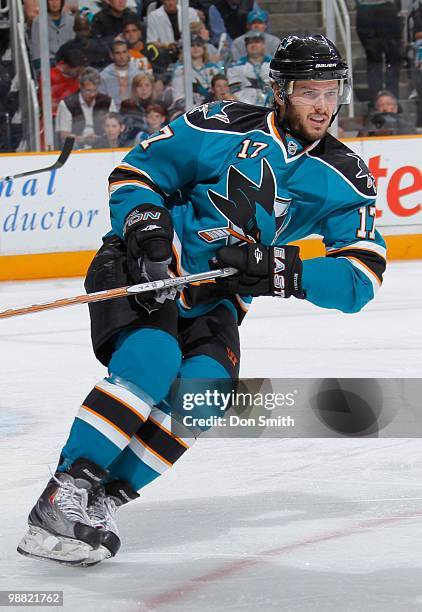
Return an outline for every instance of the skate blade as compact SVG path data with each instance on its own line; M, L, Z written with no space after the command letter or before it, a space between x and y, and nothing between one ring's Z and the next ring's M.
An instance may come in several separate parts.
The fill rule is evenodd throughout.
M90 551L89 555L90 556L80 563L80 566L85 567L92 566L112 557L111 552L105 547L101 545L98 549L94 549Z
M16 550L22 555L43 560L49 560L68 565L77 566L90 557L89 556L94 551L90 545L82 541L57 535L53 535L44 529L30 525L27 534L23 537Z

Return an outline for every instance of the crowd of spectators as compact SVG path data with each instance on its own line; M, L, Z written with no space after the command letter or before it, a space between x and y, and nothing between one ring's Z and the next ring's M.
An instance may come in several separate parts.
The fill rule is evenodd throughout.
M112 146L130 146L181 114L185 108L184 69L181 39L181 9L177 0L47 0L52 109L57 147L69 133L74 135L77 148L106 148ZM272 107L273 102L268 73L269 63L279 43L279 38L269 32L269 15L253 0L190 0L189 13L194 106L223 98ZM398 100L400 69L404 57L400 16L401 0L355 0L357 8L356 21L357 32L366 53L368 86L369 113L360 134L370 135L393 129L398 133L408 133L410 123L404 120ZM422 126L422 1L413 1L409 14L409 35L414 49L413 80L417 111L417 125ZM38 0L24 0L30 54L34 71L38 81L38 94L41 102L40 55ZM4 101L13 89L11 74L0 65L0 150L10 149L10 127ZM396 102L397 110L379 110L380 99L387 96Z
M422 126L422 0L356 0L356 30L366 56L366 65L368 112L365 123L359 134L366 135L414 134L417 128ZM416 100L416 121L412 122L405 116L399 103L400 93L400 75L402 66L409 66L414 89L409 98ZM407 31L407 39L403 35Z
M130 146L158 130L163 125L183 113L185 108L184 66L181 39L181 9L177 0L47 0L48 46L50 65L52 110L57 147L61 145L67 136L74 135L76 148L105 148L113 146ZM272 105L268 76L268 63L280 40L268 32L268 14L253 0L190 0L189 14L194 105L221 99L231 99L260 104ZM40 30L38 0L24 0L26 14L30 56L38 84L38 97L42 103ZM0 96L10 88L10 79L4 76L0 68Z

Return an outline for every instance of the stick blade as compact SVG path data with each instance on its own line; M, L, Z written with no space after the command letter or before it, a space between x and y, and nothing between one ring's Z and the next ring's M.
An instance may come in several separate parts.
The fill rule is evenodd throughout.
M66 137L63 146L62 150L56 162L51 167L51 169L57 169L62 167L65 163L69 157L73 149L75 138L73 137Z

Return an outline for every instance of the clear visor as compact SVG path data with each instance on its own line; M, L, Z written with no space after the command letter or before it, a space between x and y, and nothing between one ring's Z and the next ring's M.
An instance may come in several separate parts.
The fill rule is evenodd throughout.
M285 88L285 92L289 97L292 104L309 106L322 103L326 105L335 107L341 104L350 104L352 93L352 87L350 79L346 80L315 80L287 81Z

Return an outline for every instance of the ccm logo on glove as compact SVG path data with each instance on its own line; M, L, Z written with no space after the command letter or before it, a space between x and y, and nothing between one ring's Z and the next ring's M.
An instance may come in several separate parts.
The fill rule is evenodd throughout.
M150 220L159 220L161 216L161 212L148 210L142 212L138 209L134 209L129 214L126 219L124 227L124 234L126 234L127 230L133 225L140 222Z
M134 283L138 283L164 279L169 277L168 265L171 263L172 255L173 226L170 215L166 209L161 209L153 205L145 206L134 208L128 215L124 225L124 239L126 243L128 272ZM149 312L151 312L158 309L166 299L175 299L178 290L173 288L154 293L154 299L147 300L143 297L136 301Z

